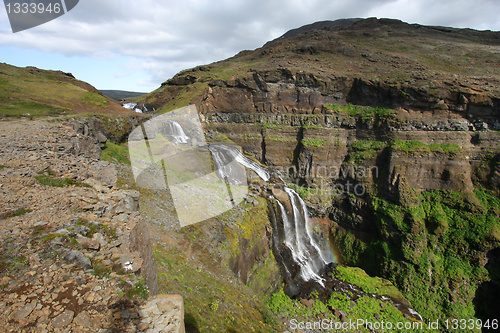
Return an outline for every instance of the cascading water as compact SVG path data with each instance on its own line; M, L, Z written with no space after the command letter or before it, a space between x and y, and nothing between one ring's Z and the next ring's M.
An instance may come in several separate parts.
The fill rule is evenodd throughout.
M272 196L272 198L280 209L281 223L273 222L273 239L278 250L284 245L291 253L294 265L299 267L298 275L304 281L316 281L323 286L323 279L319 276L327 264L322 255L322 251L314 239L310 229L308 212L306 204L298 194L290 188L283 186L282 194L278 197ZM266 182L271 179L271 173L257 163L247 158L240 152L238 148L222 144L212 144L207 146L212 155L217 174L219 178L230 184L241 184L242 176L238 168L231 164L234 161L254 171ZM286 262L282 263L290 279L295 279L297 274L291 274ZM285 209L285 204L291 208Z
M282 225L275 227L282 228L281 232L277 231L274 240L278 249L280 244L284 244L291 252L292 257L299 266L301 278L305 281L313 280L323 285L323 279L317 274L324 269L326 263L322 257L318 246L312 237L309 229L307 213L305 209L305 204L301 199L296 192L289 188L283 187L288 196L292 208L292 212L287 212L284 205L277 199L273 198L280 209ZM300 209L297 205L297 197L299 199ZM288 274L291 272L285 266Z
M231 180L232 171L230 167L232 161L235 161L241 165L248 168L252 170L262 179L267 182L270 178L270 174L268 170L264 168L257 163L244 156L237 147L221 144L210 144L207 148L211 151L216 167L216 171L222 173L217 175L223 179L225 175Z
M182 127L178 122L170 120L167 121L163 123L163 128L160 132L170 138L173 142L175 144L183 144L188 143L189 138L185 133Z
M422 320L421 316L412 309L397 300L375 294L368 294L357 286L333 277L331 273L333 266L324 257L328 252L322 252L322 247L317 243L311 230L310 221L306 204L295 191L283 185L284 181L276 174L244 156L237 147L221 144L211 144L206 146L195 143L199 141L193 135L194 131L190 129L191 138L186 135L180 123L184 125L185 121L163 120L143 127L137 136L142 137L143 133L152 142L159 135L175 144L194 144L190 149L205 147L210 151L217 176L225 182L230 195L232 204L236 204L235 200L242 200L248 191L247 187L238 185L246 185L246 172L241 166L251 169L265 181L275 183L270 189L273 195L268 194L269 214L273 230L273 253L281 269L282 276L286 283L285 291L289 296L300 297L308 297L312 291L319 291L326 297L330 297L332 291L342 293L350 299L356 299L367 296L391 303L403 313L416 319ZM233 197L235 189L243 189ZM161 137L157 140L162 143Z

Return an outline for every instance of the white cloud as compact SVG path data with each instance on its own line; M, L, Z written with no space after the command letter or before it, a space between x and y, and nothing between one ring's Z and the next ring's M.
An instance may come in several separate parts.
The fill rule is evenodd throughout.
M86 0L80 2L74 9L64 16L38 27L15 34L7 30L5 11L0 15L0 46L11 46L26 49L37 50L69 56L81 56L97 60L110 61L119 57L130 59L149 76L139 80L153 82L156 86L182 69L227 58L244 49L253 49L293 28L318 21L354 17L391 17L414 23L499 30L498 14L500 10L500 2L493 0L475 1L385 0L366 0L344 1L320 0L175 0L163 1L143 0L139 1L125 0ZM129 70L127 63L122 70Z

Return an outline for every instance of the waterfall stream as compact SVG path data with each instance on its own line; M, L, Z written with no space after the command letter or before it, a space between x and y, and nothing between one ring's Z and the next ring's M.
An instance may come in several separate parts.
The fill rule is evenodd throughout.
M239 147L221 143L214 143L200 146L208 149L212 158L213 166L217 178L226 183L230 204L227 209L239 203L244 197L245 193L235 192L243 189L247 190L247 176L245 167L253 171L264 181L268 183L267 187L272 194L268 194L268 200L273 203L277 219L273 223L273 241L275 250L280 259L283 270L287 275L286 280L298 285L302 282L314 281L324 286L322 275L328 262L324 259L322 250L314 238L307 207L303 199L292 189L284 185L284 181L275 173L243 155ZM156 122L156 125L146 129L149 138L153 138L160 134L175 145L182 145L191 143L190 137L185 133L181 124L174 120L169 119Z
M330 262L323 257L328 254L327 247L319 244L316 240L311 226L309 214L306 204L299 194L292 189L284 185L283 179L277 174L244 156L238 147L220 143L206 145L186 135L180 123L174 120L164 120L146 128L147 136L150 140L160 134L175 145L190 144L195 147L208 149L212 158L216 176L225 183L230 197L231 203L226 210L239 203L244 197L248 190L247 186L247 177L244 167L254 171L267 185L263 187L268 189L268 201L270 209L270 218L272 226L273 252L277 261L281 266L283 278L286 282L286 287L291 294L296 296L302 292L306 294L318 286L327 292L327 297L333 291L352 294L356 297L368 296L390 302L405 314L417 319L422 320L421 316L414 310L394 299L374 294L368 294L355 285L329 277L327 273ZM234 192L243 188L243 192Z
M323 279L319 276L327 264L326 260L322 257L322 251L312 235L307 206L301 197L292 189L282 185L282 193L279 197L271 196L280 209L281 223L274 228L278 230L273 230L273 239L275 242L275 247L279 249L284 245L291 253L295 265L299 267L299 275L303 281L315 281L323 285ZM253 170L262 179L267 182L271 179L271 172L257 163L244 156L237 147L221 144L212 144L207 147L212 154L215 168L219 178L230 184L242 184L242 176L238 169L233 166L231 162L235 161L239 164ZM291 278L295 278L295 274L291 274L289 268L283 263ZM245 180L247 175L243 175ZM285 208L290 205L290 209Z
M183 129L179 123L178 122L169 120L164 123L164 128L162 132L171 137L174 144L184 144L188 142L189 138L185 133Z
M256 162L244 156L237 147L227 145L223 144L210 144L207 148L211 151L216 171L223 180L225 176L230 179L234 174L233 170L229 167L231 162L235 161L241 165L248 168L252 170L262 179L267 182L270 178L270 174L269 171L261 166Z

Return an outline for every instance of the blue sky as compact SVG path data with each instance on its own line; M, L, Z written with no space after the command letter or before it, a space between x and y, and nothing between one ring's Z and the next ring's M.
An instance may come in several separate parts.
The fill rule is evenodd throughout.
M322 0L161 0L80 0L79 4L67 14L45 24L17 33L12 33L5 8L0 8L0 61L20 67L29 66L71 72L76 78L90 83L99 89L115 89L148 92L158 88L162 82L184 69L225 59L245 49L254 49L294 28L318 21L354 17L390 17L413 23L500 31L500 25L500 1L492 0L475 1L383 0L354 0L350 1Z

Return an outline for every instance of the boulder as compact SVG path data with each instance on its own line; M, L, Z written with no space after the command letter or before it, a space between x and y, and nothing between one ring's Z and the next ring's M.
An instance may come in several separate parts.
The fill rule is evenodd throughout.
M73 262L85 268L92 268L92 266L90 260L81 252L77 250L72 250L67 253L64 257L64 259L70 262Z

